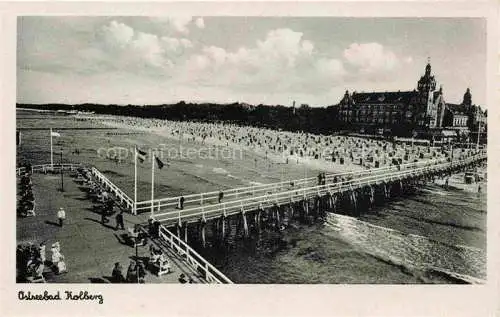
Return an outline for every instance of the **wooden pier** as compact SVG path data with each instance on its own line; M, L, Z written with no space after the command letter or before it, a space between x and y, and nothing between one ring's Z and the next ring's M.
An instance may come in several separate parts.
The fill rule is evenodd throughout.
M327 205L334 209L347 193L355 208L362 196L368 196L374 204L376 193L383 193L388 198L396 192L403 192L406 187L416 185L420 182L428 180L435 176L441 176L459 171L465 167L486 160L486 154L479 154L464 159L451 162L430 162L421 167L407 168L383 169L376 172L367 172L353 173L352 177L346 180L340 177L338 182L331 181L321 185L306 186L311 185L311 181L307 179L296 181L305 185L298 188L286 186L282 183L272 184L268 187L262 186L267 189L282 189L273 191L255 190L259 194L253 195L244 195L245 191L238 192L242 198L214 204L205 204L194 207L153 214L152 218L167 226L178 224L198 222L236 214L247 214L273 207L293 205L299 202L306 204L313 200L326 200Z
M245 198L256 197L293 190L301 190L313 187L318 185L318 177L311 177L294 180L289 180L273 183L234 188L223 191L223 201L237 201ZM218 203L220 191L213 191L211 192L199 193L181 196L162 198L151 200L141 201L136 203L136 210L138 214L151 211L152 204L155 214L160 214L164 212L173 211L179 208L180 200L183 199L183 209L190 206L194 207L199 206L209 206ZM447 162L445 158L438 160L428 160L411 163L357 171L337 173L325 173L323 184L337 183L346 180L368 176L376 175L380 175L403 170L408 170Z

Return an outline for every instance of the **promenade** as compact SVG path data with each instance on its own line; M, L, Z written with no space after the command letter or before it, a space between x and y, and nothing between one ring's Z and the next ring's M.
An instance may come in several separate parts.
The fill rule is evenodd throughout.
M131 260L135 258L135 248L125 244L121 236L127 230L114 230L115 220L112 215L106 225L101 224L101 215L93 211L93 203L74 180L66 174L64 178L64 192L60 192L61 182L60 174L49 174L33 173L33 190L36 203L36 217L18 218L16 224L17 244L28 243L38 244L45 241L47 246L47 259L50 259L50 245L58 240L61 246L61 252L65 257L68 272L60 275L53 274L49 268L45 268L44 275L48 283L108 283L115 262L121 262L124 276ZM197 282L201 282L197 275L175 254L170 252L168 256L174 272L158 277L148 271L145 279L145 283L179 283L178 278L181 273L192 278ZM146 221L145 216L134 216L128 213L124 213L125 229L137 223L142 223ZM63 207L66 211L66 219L63 227L59 227L56 213L59 207ZM138 254L140 258L149 257L149 245L138 248Z

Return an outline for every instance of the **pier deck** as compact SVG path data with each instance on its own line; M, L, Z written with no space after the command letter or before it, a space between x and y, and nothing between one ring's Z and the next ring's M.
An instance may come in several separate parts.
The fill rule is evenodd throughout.
M275 190L268 191L257 191L258 195L250 191L242 198L209 205L205 204L181 210L153 213L153 218L167 226L188 222L196 222L202 219L208 220L222 216L226 216L277 206L284 205L299 201L327 195L334 195L360 188L412 178L418 178L447 172L453 169L461 168L486 158L486 154L479 154L464 159L451 162L434 161L408 168L400 168L382 169L377 172L360 172L354 173L346 180L332 181L332 175L328 176L328 181L321 185L315 184L309 179L294 181L300 184L299 188L280 183L276 185L272 184L268 187Z
M61 252L65 257L68 272L60 275L52 274L48 268L45 269L46 280L50 283L108 283L115 262L121 262L124 276L130 260L135 258L135 249L122 241L119 236L127 230L114 230L115 222L113 216L106 225L101 224L100 214L93 212L93 203L72 179L65 174L64 181L64 192L60 192L60 176L56 174L46 174L34 173L32 177L34 186L33 190L36 203L36 217L18 218L16 226L18 243L29 243L38 244L45 241L47 246L47 254L50 254L49 250L52 243L59 241L61 245ZM189 265L185 263L179 255L172 252L168 254L174 272L159 277L148 272L145 279L145 283L178 283L179 274L183 273L198 282L203 282ZM137 223L142 223L145 219L128 214L124 214L125 228L130 227ZM58 226L56 212L59 207L63 207L66 212L66 220L62 228ZM138 248L138 257L149 257L149 250L147 246Z

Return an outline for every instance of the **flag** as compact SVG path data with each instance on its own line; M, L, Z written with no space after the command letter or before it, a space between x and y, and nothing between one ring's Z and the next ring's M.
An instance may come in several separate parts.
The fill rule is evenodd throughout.
M159 169L162 169L164 167L165 163L164 163L156 156L155 155L155 160ZM167 165L168 167L168 164Z
M61 136L60 133L51 131L51 136L60 137Z
M143 151L139 150L136 146L136 153L137 157L140 161L142 164L146 158L147 153Z

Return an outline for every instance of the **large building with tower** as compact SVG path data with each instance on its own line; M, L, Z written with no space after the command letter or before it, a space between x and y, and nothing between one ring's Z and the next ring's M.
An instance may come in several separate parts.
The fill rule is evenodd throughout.
M445 102L442 86L437 89L437 84L429 61L425 68L425 72L417 82L416 89L409 91L377 92L346 92L338 105L338 118L350 130L363 133L396 135L403 136L417 136L437 140L461 139L470 141L470 137L479 130L485 135L487 128L487 112L479 106L473 104L471 91L467 88L461 104L453 104Z
M443 97L443 88L436 89L437 84L435 78L431 72L431 66L429 62L426 66L424 75L417 81L417 88L411 91L377 92L360 93L356 92L350 94L347 90L338 106L339 106L339 119L351 127L360 132L371 133L383 132L390 133L394 133L399 135L421 133L428 130L442 127L445 112L446 104Z

